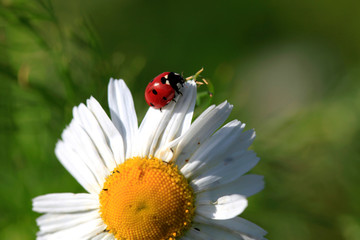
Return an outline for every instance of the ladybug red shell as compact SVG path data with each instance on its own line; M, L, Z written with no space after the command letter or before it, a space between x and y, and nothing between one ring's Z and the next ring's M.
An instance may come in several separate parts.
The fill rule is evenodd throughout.
M157 109L160 109L166 105L175 98L175 93L180 94L182 93L179 90L183 85L185 81L183 77L180 74L172 72L164 72L155 77L148 85L145 90L145 99L148 105Z

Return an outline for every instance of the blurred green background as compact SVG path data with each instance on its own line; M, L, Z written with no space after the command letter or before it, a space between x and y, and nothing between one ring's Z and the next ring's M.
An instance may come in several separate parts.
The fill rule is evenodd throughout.
M54 192L80 192L84 191L57 160L54 154L54 146L64 128L72 118L71 108L92 96L98 99L107 111L107 84L110 77L124 78L133 94L140 121L148 108L142 95L149 80L163 71L177 71L189 76L204 66L203 76L210 80L215 90L212 102L218 104L227 98L234 106L230 119L236 118L247 123L248 128L256 128L257 136L253 147L262 160L251 172L265 175L266 187L264 191L250 198L248 209L241 215L268 230L268 239L282 240L325 239L350 240L360 239L360 150L359 146L360 134L360 2L355 0L337 1L313 0L293 1L282 0L226 1L211 1L77 0L73 1L53 0L0 0L0 159L1 163L0 188L0 239L21 240L34 239L37 229L35 218L39 215L31 211L31 199L38 195Z

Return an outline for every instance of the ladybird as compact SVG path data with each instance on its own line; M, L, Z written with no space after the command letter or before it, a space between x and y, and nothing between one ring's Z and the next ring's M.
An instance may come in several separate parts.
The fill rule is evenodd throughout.
M185 81L183 77L180 74L172 72L165 72L160 74L150 81L145 90L145 99L148 105L156 109L160 109L165 106L171 101L174 101L175 93L182 94L179 90L183 85Z

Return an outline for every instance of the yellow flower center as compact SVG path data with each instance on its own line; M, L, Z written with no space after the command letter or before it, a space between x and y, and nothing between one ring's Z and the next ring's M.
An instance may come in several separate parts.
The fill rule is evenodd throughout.
M194 212L194 196L193 191L186 179L174 164L167 163L155 158L146 158L134 157L126 161L115 168L112 174L108 177L100 194L100 210L101 216L107 227L107 231L113 233L117 240L172 240L177 239L190 227Z

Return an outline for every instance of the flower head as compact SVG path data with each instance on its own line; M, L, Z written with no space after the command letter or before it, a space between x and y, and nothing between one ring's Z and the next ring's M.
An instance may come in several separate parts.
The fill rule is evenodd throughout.
M139 127L131 94L124 81L111 79L108 90L111 120L94 97L89 98L86 105L81 104L73 109L74 118L62 134L62 139L57 143L55 152L61 163L84 188L89 193L61 193L44 195L33 199L33 211L45 214L36 219L40 229L36 239L106 239L131 240L144 239L148 240L203 239L264 239L265 231L251 222L237 216L247 207L247 197L256 193L263 188L263 180L260 175L243 175L256 165L259 159L254 152L248 150L255 136L254 130L243 131L246 125L237 120L232 121L220 128L230 114L232 107L229 103L225 102L217 106L211 106L206 110L192 123L192 119L196 96L196 84L192 81L186 81L183 91L183 95L160 111L150 107Z

